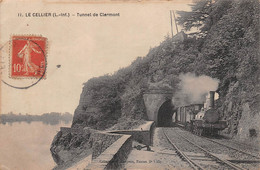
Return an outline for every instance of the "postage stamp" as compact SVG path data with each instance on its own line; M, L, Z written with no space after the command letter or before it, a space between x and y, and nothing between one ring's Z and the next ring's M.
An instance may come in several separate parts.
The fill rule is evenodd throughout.
M45 77L46 59L46 48L47 38L40 36L24 36L20 35L22 36L12 36L11 39L11 52L10 73L10 77L13 78L43 78Z

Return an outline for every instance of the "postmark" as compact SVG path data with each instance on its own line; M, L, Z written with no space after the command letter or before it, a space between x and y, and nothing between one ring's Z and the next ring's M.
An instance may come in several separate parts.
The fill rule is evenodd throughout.
M1 79L2 83L10 87L18 89L27 89L38 84L41 80L45 80L46 78L47 64L47 60L48 42L47 38L40 35L13 35L9 40L2 45L0 49L1 67Z
M37 36L12 36L11 40L12 46L11 44L11 48L10 77L13 78L34 78L38 79L41 77L45 78L45 74L46 56L45 58L46 51L46 43L47 39L45 37Z

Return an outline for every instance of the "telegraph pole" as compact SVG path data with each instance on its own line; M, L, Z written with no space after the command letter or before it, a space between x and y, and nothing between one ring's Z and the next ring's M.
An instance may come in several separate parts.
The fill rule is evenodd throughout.
M172 39L173 37L173 31L172 18L172 10L170 10L170 17L171 23L171 27Z
M174 18L176 29L176 30L178 34L178 27L176 21L175 12L173 11Z
M170 10L170 14L171 24L171 28L172 38L173 36L173 26L172 19L173 21L172 15L173 15L176 29L177 34L179 32L178 29L178 27L176 21L175 12L172 10Z

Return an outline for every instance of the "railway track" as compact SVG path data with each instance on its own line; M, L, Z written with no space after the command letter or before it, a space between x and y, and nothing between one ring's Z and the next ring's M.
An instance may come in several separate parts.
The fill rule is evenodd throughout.
M227 141L223 143L221 143L218 141L205 137L192 133L192 134L202 138L206 140L210 141L214 143L216 143L220 145L233 150L244 154L250 156L250 157L258 159L260 163L260 161L259 150L256 148L250 147L252 146L248 146L244 144L243 144L233 141L231 141L233 142L229 144L233 145L232 144L232 143L240 146L240 147L245 148L250 148L252 151L253 149L255 154L253 154L249 152L242 150L238 148L225 144L223 144L227 142ZM186 131L190 133L191 133L191 132L184 129ZM255 152L258 151L258 154ZM183 129L183 127L180 128Z
M163 132L169 142L175 149L177 154L184 160L190 164L193 169L229 169L242 170L246 169L242 167L237 165L236 164L222 158L211 152L203 147L202 147L195 143L191 140L175 131L174 132L174 137L173 135L172 137L173 133L171 133L171 138L167 133L163 127ZM191 155L191 153L199 153L199 155ZM173 139L175 140L173 142L172 138ZM184 150L186 151L184 153L183 149ZM186 144L183 143L186 142Z
M176 150L176 154L182 158L184 160L189 163L192 168L196 170L198 169L199 170L199 169L204 170L204 168L203 168L198 164L196 163L183 152L173 143L169 137L165 132L164 129L162 129L164 134L169 142L174 148Z
M228 148L231 149L235 150L236 151L250 156L260 160L260 157L251 153L247 152L237 148L224 144L219 142L215 140L204 137L201 138L205 138L203 139L213 142Z

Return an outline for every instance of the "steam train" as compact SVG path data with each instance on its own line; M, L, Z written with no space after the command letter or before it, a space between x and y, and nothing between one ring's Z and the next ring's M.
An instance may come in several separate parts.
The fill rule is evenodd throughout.
M227 121L223 120L220 120L220 115L214 107L214 100L215 92L210 90L209 95L209 100L208 102L207 100L205 104L194 104L177 108L177 109L174 115L175 117L175 123L185 127L185 128L198 135L215 135L219 133L219 131L224 130L227 126Z

